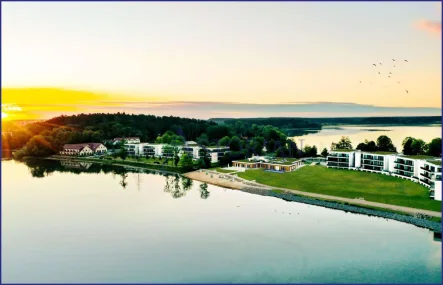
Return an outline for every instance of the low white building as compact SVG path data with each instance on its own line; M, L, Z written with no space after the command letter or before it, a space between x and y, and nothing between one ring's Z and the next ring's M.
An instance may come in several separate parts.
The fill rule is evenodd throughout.
M82 156L93 155L94 153L94 151L88 146L89 145L84 143L82 144L65 144L59 154L63 155L78 156Z
M125 138L114 138L113 142L114 144L121 143L123 140L125 143L126 144L137 144L141 142L140 138L138 137L129 137Z
M437 190L430 191L437 194L433 196L441 199L441 187L442 165L441 159L437 159L429 156L408 156L396 153L386 152L368 152L357 150L334 150L329 153L327 157L327 168L336 168L349 169L379 173L393 176L419 183L429 188Z
M165 148L168 144L156 143L127 143L123 146L128 152L129 155L134 156L158 156L173 157L173 153ZM202 147L193 144L193 142L186 142L189 143L182 146L178 146L179 150L179 157L185 153L189 155L194 159L200 159L204 151ZM208 157L210 158L212 163L218 162L220 157L222 157L225 153L225 152L229 151L229 147L207 147L206 149Z

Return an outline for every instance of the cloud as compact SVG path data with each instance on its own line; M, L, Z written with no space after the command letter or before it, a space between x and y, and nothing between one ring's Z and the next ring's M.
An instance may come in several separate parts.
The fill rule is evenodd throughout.
M433 34L440 35L441 35L441 22L425 20L421 20L417 22L416 25L417 28Z
M415 23L415 27L419 29L435 35L441 36L441 31L442 33L441 26L441 19L439 23L439 21L434 21L423 19ZM436 5L438 13L440 14L442 9L442 3L437 1Z

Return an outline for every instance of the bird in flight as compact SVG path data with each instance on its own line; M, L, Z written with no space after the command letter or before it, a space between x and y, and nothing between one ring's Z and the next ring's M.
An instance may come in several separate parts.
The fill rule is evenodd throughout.
M388 78L391 78L391 76L388 76Z
M392 59L392 61L395 61L395 59Z
M397 66L394 65L393 67L395 68Z
M360 81L359 81L360 83L362 82Z
M406 62L408 62L408 60L403 60Z
M408 92L408 90L404 90L406 91L407 94Z
M392 74L390 71L389 74Z
M381 61L380 64L381 65L382 65Z
M376 66L376 64L373 64L373 66Z
M380 72L377 73L380 74Z
M400 84L400 81L398 81L398 84Z

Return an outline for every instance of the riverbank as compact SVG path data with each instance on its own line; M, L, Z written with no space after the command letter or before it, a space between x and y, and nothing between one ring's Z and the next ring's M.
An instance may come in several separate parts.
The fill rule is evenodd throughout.
M214 185L259 195L274 197L290 201L308 204L355 213L385 218L407 223L432 230L439 233L442 233L441 217L441 213L437 212L372 202L356 199L352 199L305 192L265 185L237 177L238 176L207 170L201 170L183 174L184 177Z
M86 157L74 157L54 155L43 159L65 161L78 162L88 162L101 164L106 165L111 165L125 167L136 168L141 169L154 170L174 174L181 174L187 172L183 168L179 167L174 167L162 165L154 164L150 164L138 162L123 160L111 160L94 158Z

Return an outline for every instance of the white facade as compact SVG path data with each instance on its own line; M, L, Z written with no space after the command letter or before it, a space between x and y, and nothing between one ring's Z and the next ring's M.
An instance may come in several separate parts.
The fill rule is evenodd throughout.
M330 168L341 168L380 173L410 180L414 182L419 183L434 190L434 197L441 199L441 186L442 168L441 159L419 159L399 154L386 154L374 152L362 152L358 150L338 150L330 152L327 158L327 166Z
M442 185L441 181L435 181L434 188L433 187L434 195L434 199L438 201L442 201Z
M85 156L87 155L91 155L95 152L90 148L88 147L90 146L86 146L80 150L78 154L82 156L85 155Z
M126 143L123 147L127 150L129 155L140 156L168 156L172 156L172 154L165 154L163 148L168 144L144 143ZM201 158L201 152L203 148L198 146L192 145L186 145L182 146L179 146L179 157L185 153L189 154L193 159L197 159ZM225 152L229 150L229 147L208 147L206 149L212 163L215 163L219 161L219 157L223 156Z

